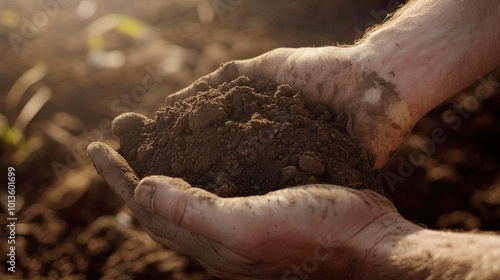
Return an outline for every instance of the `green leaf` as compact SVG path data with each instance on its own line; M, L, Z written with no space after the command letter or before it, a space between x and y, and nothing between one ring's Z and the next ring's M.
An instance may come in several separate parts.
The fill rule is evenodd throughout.
M119 21L117 28L117 32L118 31L133 38L137 38L141 36L144 33L145 27L141 22L133 18L125 16L122 16Z
M19 130L14 127L9 127L5 132L3 135L3 140L7 146L14 147L18 147L23 139L23 135L22 134Z

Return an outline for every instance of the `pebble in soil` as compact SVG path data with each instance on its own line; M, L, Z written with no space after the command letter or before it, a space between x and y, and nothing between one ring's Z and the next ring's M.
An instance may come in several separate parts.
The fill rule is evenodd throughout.
M328 107L321 105L310 108L306 105L300 93L288 85L263 82L254 82L243 76L230 82L224 83L216 88L207 87L196 95L160 109L153 120L148 120L138 129L120 133L120 147L118 151L128 162L140 178L150 175L165 175L182 178L194 186L202 188L223 197L258 195L286 187L317 183L335 184L359 189L366 188L382 193L377 172L372 172L373 157L354 142L345 131L345 118L332 112Z

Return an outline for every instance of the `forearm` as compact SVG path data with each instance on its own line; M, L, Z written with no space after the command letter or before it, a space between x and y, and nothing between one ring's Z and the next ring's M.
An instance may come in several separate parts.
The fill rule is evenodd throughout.
M376 245L371 247L366 246L366 259L360 276L364 279L500 279L500 236L496 235L459 233L427 230L407 221L394 219L395 221L387 225L379 226L378 231L374 226L372 238Z
M418 0L410 2L396 13L391 20L369 32L363 40L364 45L378 56L383 69L380 69L381 75L386 79L395 83L399 87L403 99L408 103L414 122L435 107L482 76L493 70L500 65L500 33L498 29L500 25L500 2L496 0L472 1Z

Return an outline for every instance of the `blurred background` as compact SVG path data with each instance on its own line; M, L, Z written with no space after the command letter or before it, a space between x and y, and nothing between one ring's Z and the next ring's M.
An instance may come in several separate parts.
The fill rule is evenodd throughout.
M133 111L151 117L158 108L162 107L166 96L192 83L195 79L216 69L219 64L229 60L249 58L278 47L301 47L353 43L367 27L380 23L404 1L386 0L329 1L197 0L104 0L57 0L23 1L0 1L0 172L6 175L8 166L16 168L16 232L16 274L7 273L6 266L7 228L2 224L0 244L0 279L213 279L193 260L159 245L150 239L94 170L85 153L86 146L93 141L104 141L117 149L118 142L110 133L110 121L121 113ZM500 150L498 146L500 135L500 71L496 70L426 116L417 126L400 151L382 172L382 180L389 195L405 217L430 228L475 231L500 231ZM0 193L0 225L7 221L7 192L4 186ZM439 144L431 138L437 128L447 139ZM2 186L6 185L6 176L2 175Z

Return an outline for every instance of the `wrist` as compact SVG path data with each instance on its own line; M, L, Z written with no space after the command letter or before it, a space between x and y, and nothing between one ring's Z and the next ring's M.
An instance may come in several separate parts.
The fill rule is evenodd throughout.
M312 234L309 240L314 244L307 246L323 253L328 252L328 257L322 264L321 270L331 277L323 277L317 279L384 279L384 275L404 275L402 270L397 273L389 273L394 271L390 264L390 256L391 242L397 241L412 233L423 230L422 228L404 219L389 201L372 192L363 192L363 204L353 208L354 214L348 218L349 223L342 223L333 220L326 223L327 227L317 231L323 232L323 234ZM405 279L401 278L389 277L389 279ZM338 217L343 217L346 215L338 215ZM337 226L342 224L342 227ZM343 218L336 218L342 220ZM316 250L314 256L316 257Z
M360 43L373 53L380 68L381 76L397 85L400 90L402 98L409 104L414 123L429 111L481 77L500 65L500 33L495 30L500 23L500 1L486 1L482 2L421 0L411 2L397 12L392 19L379 27L372 30Z
M500 275L500 266L498 262L500 255L500 237L493 235L458 233L426 230L414 225L406 228L407 232L403 235L392 233L387 234L372 250L373 254L365 267L368 278L375 278L422 279L432 278L443 279L455 278L468 279L498 279Z
M408 279L408 272L405 267L393 264L393 258L398 255L394 250L407 236L423 231L423 228L408 221L403 218L396 212L386 216L385 219L372 224L364 231L363 236L359 236L358 242L359 246L357 252L364 257L360 263L360 268L355 278L358 279Z
M356 114L350 127L355 131L349 134L361 136L365 146L375 155L376 161L373 167L378 168L382 167L388 159L399 147L407 135L408 135L419 118L415 118L415 115L408 101L403 94L402 83L394 77L392 71L388 70L387 64L391 62L382 60L379 52L372 46L370 42L366 41L354 46L353 65L357 65L360 78L354 80L353 97L353 104L346 107Z

